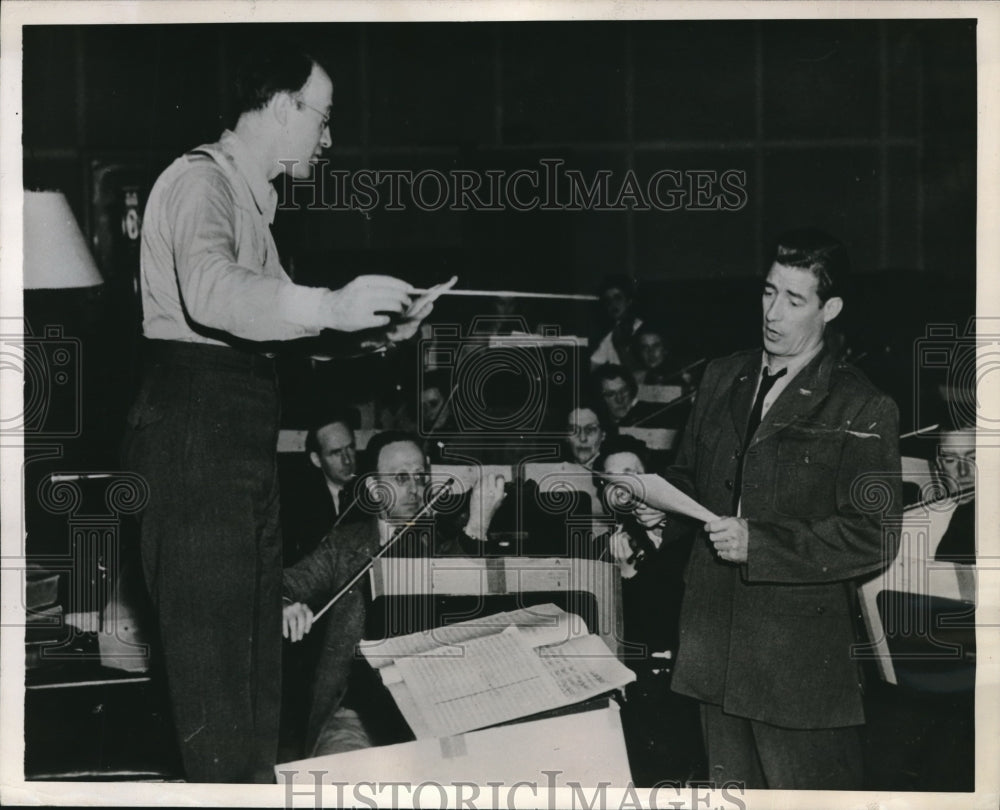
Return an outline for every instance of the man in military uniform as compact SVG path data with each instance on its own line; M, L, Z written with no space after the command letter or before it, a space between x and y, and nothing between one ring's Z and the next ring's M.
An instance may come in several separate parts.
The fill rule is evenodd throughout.
M862 787L860 728L864 718L857 663L852 659L854 580L884 567L894 556L899 535L883 531L883 523L898 516L901 502L897 407L892 400L874 388L858 369L839 361L825 345L823 332L844 306L842 286L849 262L843 244L821 231L799 230L781 236L763 286L763 348L737 353L708 365L675 463L665 476L720 517L704 525L694 544L688 566L673 690L700 700L710 778L718 784L736 780L753 789L857 789Z

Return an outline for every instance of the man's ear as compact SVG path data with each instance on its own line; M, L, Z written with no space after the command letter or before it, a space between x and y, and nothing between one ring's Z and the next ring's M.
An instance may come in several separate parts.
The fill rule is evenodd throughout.
M386 484L382 483L376 473L364 474L361 479L367 492L367 499L380 515L384 515L393 498L392 494L387 491Z
M828 299L823 306L823 311L824 323L828 323L837 317L843 309L843 300L839 296L835 296Z
M321 468L321 461L319 455L314 451L310 451L309 458L312 464L317 468Z
M286 126L289 115L295 105L295 101L289 93L285 92L277 92L272 97L268 103L267 108L281 126Z

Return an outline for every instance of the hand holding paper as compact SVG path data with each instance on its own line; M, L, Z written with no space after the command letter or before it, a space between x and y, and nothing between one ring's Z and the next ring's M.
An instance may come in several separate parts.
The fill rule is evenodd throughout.
M749 533L746 519L731 517L724 517L707 523L704 528L709 533L709 538L720 558L730 562L741 563L747 562L748 556Z

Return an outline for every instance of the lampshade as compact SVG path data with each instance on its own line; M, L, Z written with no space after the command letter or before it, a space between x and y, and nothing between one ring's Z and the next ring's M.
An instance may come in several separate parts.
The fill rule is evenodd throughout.
M103 279L95 263L84 238L64 195L56 191L24 191L24 247L23 288L28 289L57 289L89 287L103 283Z

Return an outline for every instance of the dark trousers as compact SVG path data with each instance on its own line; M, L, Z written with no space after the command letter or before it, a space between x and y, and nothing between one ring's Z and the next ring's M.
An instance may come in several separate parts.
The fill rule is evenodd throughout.
M702 725L709 770L708 779L720 786L730 781L742 783L747 789L832 790L861 790L863 780L862 748L858 726L824 729L786 729L758 721L726 714L716 705L703 703L701 707Z
M276 460L279 403L272 361L224 347L149 340L149 357L140 393L130 413L124 449L125 465L145 477L151 495L141 518L141 552L144 575L158 619L168 687L186 778L194 782L272 782L277 750L281 687L281 551Z

